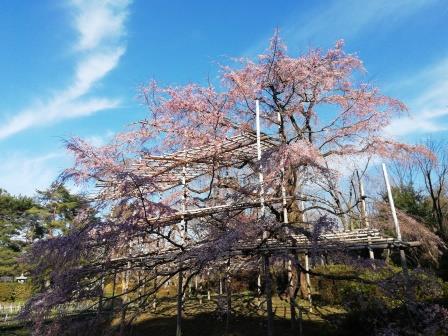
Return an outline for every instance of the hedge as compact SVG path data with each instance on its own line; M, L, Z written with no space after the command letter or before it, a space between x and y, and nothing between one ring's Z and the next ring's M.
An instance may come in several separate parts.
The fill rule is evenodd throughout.
M0 284L0 302L6 302L25 301L31 296L32 292L32 288L31 284L25 283L25 284L10 282L4 282Z

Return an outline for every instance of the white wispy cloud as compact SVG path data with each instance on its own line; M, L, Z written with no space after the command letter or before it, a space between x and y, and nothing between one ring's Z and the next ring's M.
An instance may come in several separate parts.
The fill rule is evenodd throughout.
M111 140L115 134L116 133L108 129L108 131L102 134L96 134L85 137L84 140L90 144L97 147L103 146Z
M86 116L102 110L113 108L119 106L119 100L111 98L101 97L86 98L85 96L91 93L93 87L111 71L117 66L126 49L124 44L123 37L126 33L125 20L128 14L128 7L131 1L123 0L73 0L70 5L74 12L74 26L79 37L74 46L79 56L72 82L68 87L55 93L53 96L42 99L18 112L13 116L4 121L0 129L0 139L8 137L31 127L53 123L65 119Z
M291 20L289 24L285 27L285 34L288 39L298 42L307 43L310 41L322 40L329 40L330 43L341 37L347 39L359 34L366 29L375 29L376 24L383 26L393 24L419 11L422 7L431 5L437 0L396 0L392 1L388 0L362 1L354 0L343 0L339 1L335 1L330 4L326 3L321 7L315 7L314 12L310 13L304 8L302 8L302 13L297 20Z
M20 194L30 196L34 194L36 189L46 189L57 176L62 168L57 163L62 164L67 158L63 152L53 152L38 156L31 156L26 153L10 153L2 156L2 165L0 165L0 187L13 194Z
M72 3L77 9L77 13L75 17L75 29L79 32L80 36L79 40L76 46L77 49L84 50L94 49L99 45L105 42L115 42L125 34L124 28L124 24L128 14L127 8L129 5L129 0L105 0L101 1L81 0L73 0Z
M11 194L19 195L34 196L37 190L46 190L56 179L61 172L72 163L72 159L65 150L61 149L39 155L34 155L27 152L17 151L11 151L7 153L1 153L2 163L0 166L0 188L7 190ZM103 133L87 136L84 140L95 146L100 146L104 145L112 138L115 133L110 130ZM73 192L78 192L85 191L79 186L69 183L66 186Z
M334 43L338 38L351 39L362 38L368 30L374 30L380 28L384 31L417 15L423 10L438 3L442 0L380 0L370 1L348 0L338 0L340 1L327 2L309 8L305 5L298 5L298 10L290 15L280 27L280 34L285 41L296 50L300 48L325 46ZM398 80L392 91L400 93L413 91L413 95L406 102L410 109L410 115L392 121L391 125L386 129L386 133L393 136L402 136L414 133L424 133L448 130L448 121L443 119L448 113L448 57L439 62L430 66L411 78L407 76ZM250 57L266 48L266 38L264 38L244 53Z
M436 132L448 130L448 56L421 71L414 76L401 83L397 83L394 90L412 91L414 97L407 102L410 110L409 116L405 116L393 120L386 130L389 135L396 136L405 136L411 134L419 134Z
M285 23L279 26L282 38L297 51L297 47L320 47L332 44L337 40L341 38L348 39L359 37L367 29L375 29L379 26L384 29L397 23L420 11L424 7L430 6L441 0L415 0L411 1L407 0L380 0L370 1L348 0L340 0L329 2L323 2L319 5L310 7L306 4L298 5L298 9L285 19ZM245 52L246 55L251 56L266 48L266 42L269 36L266 36L256 44Z

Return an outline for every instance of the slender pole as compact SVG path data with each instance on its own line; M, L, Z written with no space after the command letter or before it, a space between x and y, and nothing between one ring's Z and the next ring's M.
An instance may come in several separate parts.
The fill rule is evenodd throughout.
M104 277L102 277L100 281L101 292L100 293L98 307L98 312L96 313L101 313L101 312L103 308L103 304L104 288L105 288L104 283Z
M155 268L156 275L154 279L153 285L154 293L153 306L153 310L156 311L157 307L157 290L156 292L157 284L157 268ZM143 295L145 291L145 283L143 283Z
M116 282L117 274L118 273L114 272L113 282L112 289L112 311L114 311L115 302L115 298Z
M229 329L231 318L231 276L230 271L231 273L230 262L230 257L229 257L227 265L226 274L226 294L227 298L226 323L226 333L227 335Z
M397 216L395 207L392 193L391 188L389 181L386 165L383 162L382 167L383 173L386 186L388 195L388 198L392 215L396 232L397 239L401 241L402 240L400 227L399 224Z
M408 271L406 258L405 253L401 245L402 239L401 232L398 219L397 216L395 207L393 197L386 167L386 166L383 162L382 167L383 173L386 186L387 190L390 207L392 214L393 219L396 232L396 237L400 244L400 254L401 262L406 281L408 277Z
M272 298L272 287L270 273L270 263L269 256L265 255L263 259L264 259L264 263L265 285L266 304L267 312L267 334L268 336L272 336L274 335L273 326L273 321Z
M207 274L207 300L210 301L211 299L210 284L210 272L208 269Z
M182 295L183 279L183 273L181 270L178 274L178 283L177 304L177 313L176 324L177 322L176 329L176 336L181 336L182 334L182 327L181 329L182 321L182 303L183 299Z
M123 301L126 302L127 302L128 297L127 290L128 292L129 276L130 262L127 263L127 268L122 277L122 287Z
M260 124L260 115L259 100L256 100L256 128L257 150L257 158L260 164L259 165L259 181L260 187L259 191L261 207L261 216L263 217L265 213L265 209L264 188L264 181L262 172L261 155L261 145Z
M309 270L309 256L308 251L306 251L304 256L305 264L305 272L306 270L305 277L307 289L307 298L309 302L310 306L310 312L312 312L312 303L311 288L311 284ZM301 205L302 215L301 213L303 223L306 223L305 209L305 205L303 200L301 201Z
M260 162L261 160L261 152L260 117L260 113L259 102L260 101L256 100L256 128L257 150L257 160ZM261 207L261 217L263 217L265 212L264 195L264 188L263 184L264 181L262 171L262 167L261 162L259 165L259 183L260 187L259 191ZM259 273L257 280L257 286L258 294L261 295L261 276ZM266 235L264 231L263 237L264 239Z
M176 336L182 336L182 321L183 299L183 272L181 269L178 274L178 282L177 305L177 315L176 322L177 320L176 331ZM182 171L182 176L181 180L183 188L182 200L181 209L184 214L186 211L186 199L187 195L186 182L186 168L184 165ZM185 243L187 230L185 217L183 214L180 225L181 235L181 239L183 244ZM180 269L184 266L180 263Z
M369 223L367 210L366 203L365 198L366 200L363 183L360 175L358 169L356 172L358 180L360 197L361 201L361 216L366 228L369 229L370 227L370 223ZM368 247L369 257L370 259L374 259L374 252L372 248L371 249L371 244L370 233L368 233Z
M269 266L269 255L264 253L263 258L263 269L265 280L265 294L266 298L267 318L267 336L273 336L273 322L272 299L272 289ZM256 100L256 125L257 147L257 156L259 163L259 175L260 193L261 213L261 217L264 217L265 213L265 205L263 179L261 159L261 154L260 117L260 113L259 100ZM268 235L265 230L263 233L263 239L267 239Z
M359 188L361 203L361 211L362 219L364 223L366 228L369 228L370 226L367 212L365 198L366 200L363 183L360 174L359 176L359 171L356 171L358 180Z

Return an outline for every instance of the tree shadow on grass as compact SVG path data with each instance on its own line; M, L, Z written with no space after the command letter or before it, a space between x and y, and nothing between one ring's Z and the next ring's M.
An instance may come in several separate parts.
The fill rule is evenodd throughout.
M226 321L217 319L215 315L211 313L203 313L187 318L182 321L183 336L220 336L224 335L231 336L257 336L266 334L266 319L263 317L233 316L231 320L229 330L226 335L225 330ZM151 335L166 336L175 334L176 326L176 316L171 317L157 317L142 321L133 325L128 331L128 335L136 336ZM329 335L336 335L335 330L323 321L303 321L303 336ZM281 318L276 318L274 322L275 336L290 335L298 335L292 332L290 320Z

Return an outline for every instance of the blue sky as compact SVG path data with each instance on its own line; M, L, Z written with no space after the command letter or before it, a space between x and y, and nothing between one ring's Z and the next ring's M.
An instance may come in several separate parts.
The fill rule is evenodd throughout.
M0 1L0 72L1 76L0 87L0 187L13 193L32 195L36 188L45 188L70 161L63 148L62 139L75 135L83 136L96 144L101 144L126 125L145 116L145 110L136 98L137 87L153 78L165 84L206 83L208 77L214 79L217 75L217 63L224 63L228 57L243 56L254 57L265 49L274 30L277 26L292 55L297 55L312 47L329 48L338 38L346 39L346 51L359 54L367 70L365 79L379 86L385 93L402 99L410 108L410 116L395 120L386 132L406 142L419 142L424 136L447 137L448 127L448 2L444 0L396 0L280 1L172 1L114 0L32 1Z

